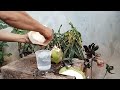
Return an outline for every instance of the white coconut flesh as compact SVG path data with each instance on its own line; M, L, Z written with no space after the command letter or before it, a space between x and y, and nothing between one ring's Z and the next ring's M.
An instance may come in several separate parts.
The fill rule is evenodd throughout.
M64 75L73 76L77 78L75 79L84 79L84 77L82 76L83 75L73 70L67 70L62 73L60 73Z
M52 51L56 50L54 51L60 52L61 48L60 50L57 46L54 46L52 50Z
M44 36L39 33L40 32L37 32L33 33L32 37L33 35L33 39L37 40L38 41L43 43L45 40Z
M60 69L59 74L70 76L73 76L77 79L85 79L85 76L83 72L79 70L72 67L69 67L68 69L65 67L64 67Z
M38 32L30 31L28 34L29 38L32 43L37 44L41 43L41 44L45 42L45 39L43 35L42 35Z

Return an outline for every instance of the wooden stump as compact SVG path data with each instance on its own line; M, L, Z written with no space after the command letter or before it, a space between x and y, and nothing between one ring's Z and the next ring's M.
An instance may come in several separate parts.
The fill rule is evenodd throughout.
M58 75L57 73L57 75L53 73L47 73L44 75L37 75L36 77L35 72L37 69L38 71L37 67L35 55L33 54L34 55L30 55L26 57L22 58L19 60L14 61L11 63L2 67L1 68L1 72L4 79L76 79L73 77L61 75ZM78 61L81 62L82 60L74 60L77 61L76 63L78 63ZM78 65L76 64L74 63L74 65Z

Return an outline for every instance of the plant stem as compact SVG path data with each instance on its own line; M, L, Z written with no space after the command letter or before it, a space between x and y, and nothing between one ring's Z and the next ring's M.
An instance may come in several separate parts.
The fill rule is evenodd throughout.
M91 80L92 78L92 67L93 63L92 65L93 61L92 59L91 64Z
M87 79L91 79L91 72L90 68L86 68L85 70L85 74L87 78Z
M107 69L106 72L103 78L104 79L107 74Z

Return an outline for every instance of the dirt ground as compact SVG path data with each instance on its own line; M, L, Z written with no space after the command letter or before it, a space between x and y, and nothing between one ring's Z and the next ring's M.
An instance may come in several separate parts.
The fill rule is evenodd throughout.
M3 79L1 73L0 74L0 79Z

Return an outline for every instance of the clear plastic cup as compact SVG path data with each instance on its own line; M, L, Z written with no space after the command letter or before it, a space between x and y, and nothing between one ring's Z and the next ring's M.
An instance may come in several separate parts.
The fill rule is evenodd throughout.
M39 50L35 52L36 56L37 64L37 68L41 71L48 71L51 67L51 51L49 50Z

